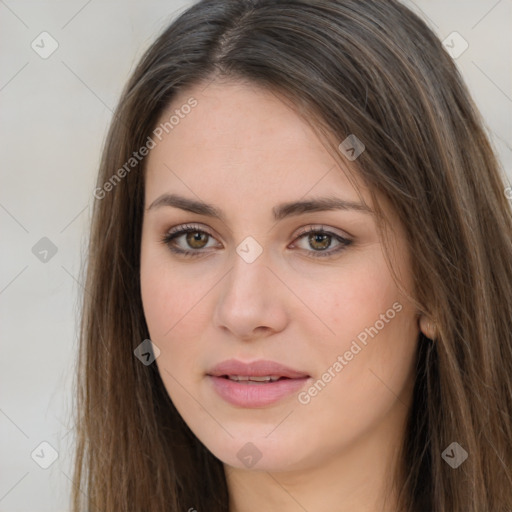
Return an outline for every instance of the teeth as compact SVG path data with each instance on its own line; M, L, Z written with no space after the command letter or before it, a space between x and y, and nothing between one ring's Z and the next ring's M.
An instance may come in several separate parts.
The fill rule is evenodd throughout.
M227 377L231 380L238 381L245 381L266 382L272 382L276 381L281 377L279 376L264 376L260 377L254 376L229 376Z

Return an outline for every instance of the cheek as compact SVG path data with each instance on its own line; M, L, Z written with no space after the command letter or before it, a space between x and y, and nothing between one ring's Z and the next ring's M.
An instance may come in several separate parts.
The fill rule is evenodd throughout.
M178 271L173 271L168 261L161 265L158 264L156 258L152 260L149 256L141 260L141 293L144 313L151 341L160 349L160 354L156 361L161 377L169 395L181 414L187 410L187 402L190 398L183 390L182 385L189 390L198 373L197 363L201 348L200 338L205 326L199 321L200 309L200 299L206 292Z
M141 293L145 318L152 338L155 343L166 335L165 334L172 326L175 321L168 312L172 311L176 315L180 313L180 301L178 301L175 293L171 293L173 283L169 283L167 277L158 271L158 267L141 264Z
M202 341L207 328L206 320L208 316L205 312L206 295L210 287L199 277L193 278L185 272L175 268L167 261L159 265L156 258L152 260L149 257L141 262L141 290L144 313L149 332L150 338L161 351L155 362L167 393L179 413L193 431L197 432L203 424L210 425L210 419L206 413L200 398L190 399L197 396L197 387L203 378L204 369L201 364L204 348Z
M316 350L330 353L348 350L351 341L380 319L380 315L386 313L398 299L398 290L384 262L376 258L366 258L366 261L359 260L341 269L334 269L330 272L299 280L295 277L296 283L301 282L300 287L294 289L299 297L303 298L305 313L315 313L304 316L310 320L303 320L303 328L309 328L309 338L315 341Z
M168 332L185 314L190 307L188 306L192 299L188 294L179 289L179 284L174 282L167 276L152 269L141 272L141 290L144 313L148 327L153 336L160 338L167 337ZM176 290L180 290L177 294Z
M167 391L180 413L186 410L190 397L182 388L194 389L205 370L200 362L204 356L204 339L213 313L207 309L211 306L208 294L219 280L207 272L199 272L191 266L173 264L165 255L149 251L141 259L141 293L144 313L150 338L160 351L156 363Z
M362 435L380 423L393 409L399 415L406 411L414 376L414 358L417 345L413 325L414 311L403 306L399 313L393 308L394 317L380 329L374 330L379 314L386 312L377 304L362 303L365 315L351 318L347 311L343 311L344 331L341 322L336 336L331 338L331 343L324 342L322 346L312 346L310 352L315 353L318 364L316 379L301 397L299 410L305 417L320 418L322 426L318 430L317 442L321 445L325 444L325 439L331 439L343 444L350 444L357 436Z
M415 316L414 309L407 301L403 300L384 260L373 259L366 264L360 261L354 266L336 274L336 278L329 281L316 279L316 283L303 281L300 291L318 316L308 315L302 321L301 328L309 345L308 351L316 357L317 378L325 377L326 386L319 385L317 405L323 404L328 407L337 405L355 411L364 403L371 405L370 410L378 411L381 406L394 398L389 389L400 391L409 377L413 364L417 335L414 322ZM335 366L338 356L342 356L344 362Z
M194 276L186 269L173 263L164 253L150 249L141 253L141 294L145 318L150 332L155 337L154 341L171 338L177 329L182 328L182 324L186 324L186 320L198 313L200 300L212 286L205 275Z

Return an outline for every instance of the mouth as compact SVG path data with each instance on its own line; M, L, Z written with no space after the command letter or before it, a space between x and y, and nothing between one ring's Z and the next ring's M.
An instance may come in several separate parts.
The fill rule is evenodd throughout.
M279 376L264 376L260 377L256 376L236 375L222 375L218 377L231 380L237 382L241 384L264 384L278 381L283 380L289 380L289 377Z
M245 363L235 360L229 360L217 365L206 375L214 390L220 398L232 405L243 408L261 408L275 403L299 391L303 388L312 377L308 374L282 365L272 361L258 361L250 363Z

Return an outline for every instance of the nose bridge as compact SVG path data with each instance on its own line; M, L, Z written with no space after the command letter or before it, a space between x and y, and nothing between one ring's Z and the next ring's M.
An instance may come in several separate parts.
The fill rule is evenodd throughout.
M268 267L271 263L268 252L253 239L245 239L236 247L236 252L233 256L233 264L231 270L223 281L221 293L215 309L214 322L219 327L225 327L238 337L249 338L258 327L265 327L275 331L282 328L285 322L285 312L283 306L279 301L279 296L275 292L275 277Z
M232 269L226 281L226 288L223 295L226 300L247 301L254 305L259 304L260 308L266 302L268 289L265 285L269 278L271 273L267 266L269 264L267 251L263 251L262 247L258 245L261 249L251 242L241 242L237 248L234 256Z

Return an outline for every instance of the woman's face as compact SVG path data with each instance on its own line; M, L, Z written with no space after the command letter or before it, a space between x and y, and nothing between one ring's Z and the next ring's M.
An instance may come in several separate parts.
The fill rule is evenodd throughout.
M180 92L161 121L174 120L153 139L156 145L148 154L141 254L141 282L144 311L151 339L160 351L156 363L167 392L190 429L217 458L235 468L278 470L307 469L343 454L362 443L371 443L374 450L384 450L401 431L409 405L414 375L413 366L418 330L415 309L400 293L390 274L371 211L351 207L326 209L312 206L323 198L361 204L356 190L306 122L273 94L249 85L216 82ZM394 217L392 262L410 291L411 281L407 247L400 222ZM235 359L243 364L267 360L297 371L293 375L278 367L264 366L213 369L222 362ZM281 377L277 382L236 382L235 375ZM166 238L167 234L178 227L189 231ZM367 189L361 188L364 199L372 207ZM191 202L212 205L198 210Z

